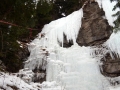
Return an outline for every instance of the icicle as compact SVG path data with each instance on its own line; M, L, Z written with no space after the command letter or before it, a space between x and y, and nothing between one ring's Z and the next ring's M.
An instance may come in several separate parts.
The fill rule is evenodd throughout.
M42 33L44 33L48 36L49 40L52 40L52 42L54 38L54 44L58 44L58 42L59 41L60 43L64 44L63 43L63 39L64 35L63 37L64 33L67 37L68 42L70 41L68 40L73 40L74 43L76 43L76 39L81 26L81 20L83 16L83 10L81 9L79 10L74 12L66 17L64 17L60 19L53 21L50 23L44 26L43 31L42 29ZM55 41L56 34L57 36L56 40L59 40Z
M108 48L112 58L115 58L112 56L115 56L111 54L114 53L115 53L117 57L120 57L120 39L119 41L120 37L120 31L119 31L116 33L113 32L109 39L103 44L104 46Z
M114 26L114 21L118 18L115 16L112 15L118 12L116 11L120 11L120 9L118 8L114 10L113 9L117 2L118 1L112 1L112 2L109 0L95 0L97 1L100 8L104 8L103 9L105 13L105 16L108 21L109 25L113 26L114 28L115 24Z

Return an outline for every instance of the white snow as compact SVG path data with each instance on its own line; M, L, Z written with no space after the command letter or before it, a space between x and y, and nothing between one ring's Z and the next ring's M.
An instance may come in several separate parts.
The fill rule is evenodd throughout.
M52 56L52 58L50 55L47 67L47 81L57 81L62 87L63 88L67 90L80 90L78 89L87 90L107 90L107 88L109 84L105 78L101 74L99 68L98 60L97 59L92 57L90 53L94 51L92 51L92 48L88 47L81 47L76 44L69 48L70 49L62 48L62 47L57 50L58 51L60 51L54 55L55 57ZM58 57L55 59L56 55ZM95 78L90 78L93 77ZM96 82L97 80L97 84Z
M44 33L47 37L45 38L49 39L48 45L49 44L57 44L58 42L58 41L62 43L63 43L63 35L64 33L67 37L68 42L69 40L73 40L74 43L76 43L76 39L80 28L81 26L81 19L83 16L83 10L81 9L79 10L74 12L66 17L53 21L50 23L44 26L44 27L41 33Z
M108 20L109 25L110 25L114 27L115 26L113 22L117 19L117 16L113 16L113 14L114 14L118 11L120 11L120 9L118 8L115 10L113 10L113 9L117 2L115 1L111 2L110 0L96 0L101 8L103 8L103 9L105 12L106 19Z
M112 53L116 54L119 58L120 56L120 31L116 32L118 33L113 32L110 37L104 44L105 47L106 45L107 49L108 47L110 51L109 51L111 54L112 56ZM114 58L114 57L113 56L113 58Z
M0 87L4 88L6 90L14 90L9 86L16 86L18 89L23 90L28 90L32 89L33 90L38 90L36 89L35 89L30 85L26 83L22 80L14 75L12 75L5 73L7 74L1 73L3 75L0 75Z
M110 90L120 90L120 86L118 87L110 87Z
M46 82L48 81L41 83L43 84L38 83L34 83L34 82L27 83L17 76L17 74L13 74L0 72L0 90L16 90L11 87L16 87L17 89L18 90L62 90L60 86L58 86L58 85L55 81L51 82Z

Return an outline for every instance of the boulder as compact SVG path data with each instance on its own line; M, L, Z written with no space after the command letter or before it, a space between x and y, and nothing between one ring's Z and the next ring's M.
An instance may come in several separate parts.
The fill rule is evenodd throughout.
M106 54L105 58L102 59L103 63L102 68L103 69L102 73L107 76L112 77L120 76L120 58L119 58L114 54L113 58L109 55L111 54Z
M94 2L89 3L91 2L86 3L86 4L83 8L83 15L81 29L80 27L79 33L77 38L77 42L80 46L84 46L82 45L86 46L97 45L101 44L107 40L111 34L112 30L112 27L110 26L105 18L105 14L103 10L100 8L99 7L98 3L94 1Z

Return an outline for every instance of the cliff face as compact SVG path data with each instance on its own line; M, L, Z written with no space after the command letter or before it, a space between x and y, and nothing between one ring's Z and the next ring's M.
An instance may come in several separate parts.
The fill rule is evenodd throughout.
M103 60L103 66L102 64L103 73L102 71L103 75L113 77L120 76L120 58L119 58L115 55L114 54L114 58L111 58L110 54L106 54L105 58L101 59Z
M83 8L83 14L82 25L77 38L77 42L80 46L85 45L83 46L97 45L101 44L106 41L109 37L111 33L112 29L110 25L108 23L106 19L105 20L104 12L103 10L99 8L99 6L97 2L88 2Z

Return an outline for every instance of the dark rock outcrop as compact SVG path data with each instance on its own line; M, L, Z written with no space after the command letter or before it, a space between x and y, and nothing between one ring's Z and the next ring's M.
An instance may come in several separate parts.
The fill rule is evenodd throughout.
M29 49L28 51L28 47L26 43L21 43L22 49L21 47L21 51L20 49L17 53L19 61L18 67L19 66L17 70L16 68L16 71L14 72L16 72L24 67L24 64L23 64L26 59L27 61L27 59L30 54Z
M111 54L106 54L105 58L101 59L103 60L103 65L102 66L103 72L102 73L107 76L113 77L120 76L120 58L118 58L114 53L113 56L114 54L113 58L109 55Z
M40 68L38 68L40 69L36 68L32 71L34 72L34 76L32 81L34 82L38 82L43 83L41 82L46 81L46 70L44 70Z
M97 2L93 2L89 3L89 1L83 8L83 13L82 24L77 38L77 42L80 46L85 45L83 46L95 45L99 44L98 45L104 42L108 39L111 34L112 29L110 25L108 23L106 19L104 19L104 12L103 10L99 8L99 6Z
M67 47L65 48L70 47L73 45L73 41L71 40L68 42L65 34L63 35L64 37L63 47ZM60 43L60 46L62 46L62 43L58 42Z
M79 33L77 39L77 43L81 46L91 46L98 45L103 43L108 39L112 32L112 27L110 26L105 18L105 14L103 10L103 9L100 8L97 2L89 0L87 0L84 5L83 8L83 15L81 29L80 27ZM64 34L64 38L63 47L69 47L74 44L72 43L74 42L70 41L68 42L65 35Z

